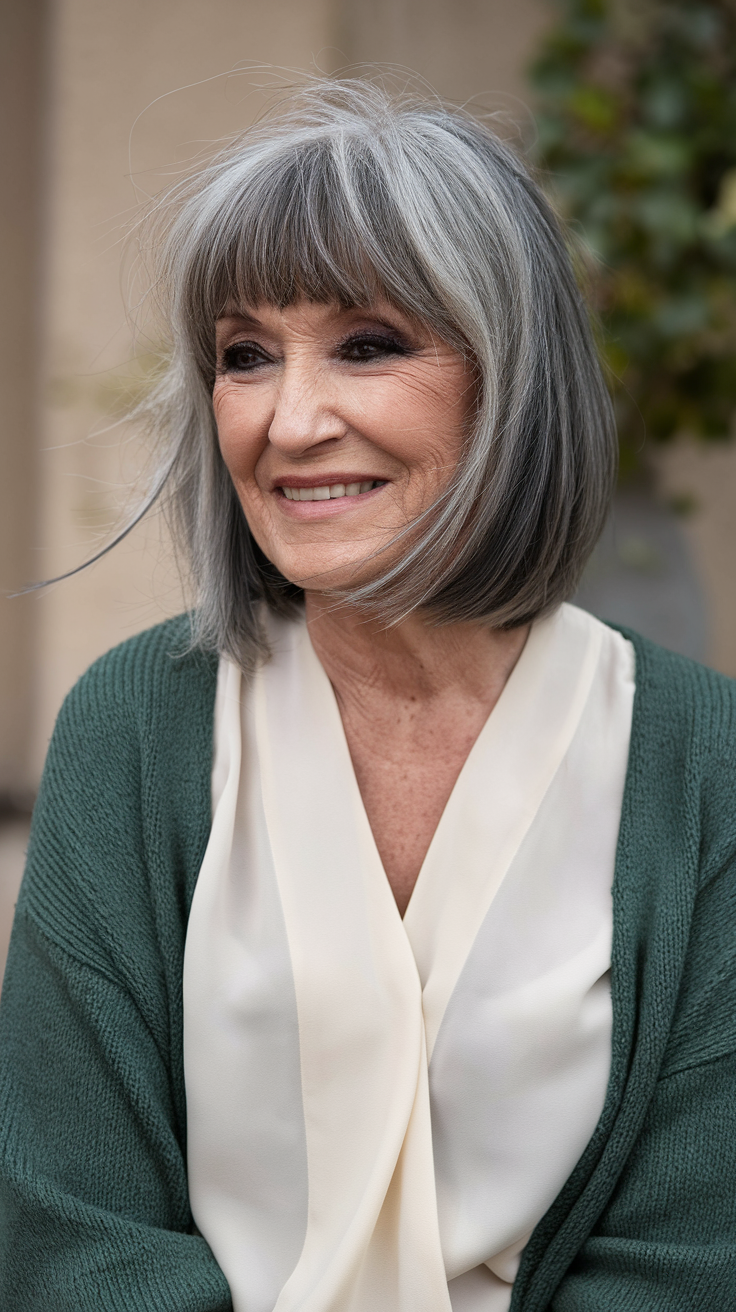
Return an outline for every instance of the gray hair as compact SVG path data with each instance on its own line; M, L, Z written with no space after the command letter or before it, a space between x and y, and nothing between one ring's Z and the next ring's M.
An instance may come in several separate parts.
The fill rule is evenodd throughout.
M374 580L333 594L364 607L389 625L420 606L434 623L475 620L506 628L530 622L571 595L605 520L615 479L616 445L612 411L588 321L560 226L542 192L511 148L469 114L408 95L394 96L371 81L317 81L304 87L155 205L152 217L156 296L170 335L171 353L165 374L144 404L145 418L164 453L150 501L164 489L177 540L186 552L195 590L194 640L251 668L264 651L258 614L263 602L281 614L292 609L302 594L268 561L254 541L219 450L212 406L216 320L232 301L288 306L301 298L364 307L383 296L467 356L478 375L478 399L463 458L440 498L406 534L405 550L383 569L378 552Z

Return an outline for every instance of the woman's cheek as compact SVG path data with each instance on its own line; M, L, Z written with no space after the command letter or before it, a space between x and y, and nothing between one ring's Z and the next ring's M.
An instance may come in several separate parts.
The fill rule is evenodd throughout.
M245 407L244 398L225 394L218 398L216 392L212 399L220 449L223 459L232 477L237 480L246 479L252 475L260 450L257 438L257 427L253 422L254 417L250 409Z

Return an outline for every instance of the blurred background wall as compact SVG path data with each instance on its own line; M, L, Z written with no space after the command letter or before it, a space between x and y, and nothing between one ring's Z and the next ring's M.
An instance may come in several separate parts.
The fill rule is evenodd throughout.
M160 188L170 173L223 136L246 126L264 104L258 86L273 81L273 73L253 71L253 63L327 74L354 63L406 65L446 97L503 111L521 143L533 143L537 90L527 73L556 14L546 0L200 0L0 0L0 145L2 196L0 227L0 396L0 809L13 820L0 847L0 919L11 904L26 831L21 815L33 799L54 717L68 688L94 658L115 643L181 608L182 590L161 523L154 516L102 562L43 593L11 599L7 594L29 580L50 577L82 563L114 525L142 457L134 435L114 426L143 366L133 358L120 272L122 236L142 199ZM736 453L731 445L700 446L684 435L646 461L647 477L625 492L580 594L583 603L736 676Z
M135 371L121 285L121 238L140 201L163 185L168 173L219 138L246 126L264 103L256 88L273 77L234 70L252 61L316 73L361 60L407 63L446 96L462 100L479 93L528 122L524 66L546 14L535 0L277 0L269 4L241 0L2 0L2 76L3 226L0 250L4 299L0 426L2 478L0 587L10 590L33 578L51 577L82 562L114 523L136 465L135 439L112 427ZM64 694L90 661L113 644L181 607L181 594L160 524L154 517L100 564L38 596L0 600L0 793L23 800L37 785L51 727Z

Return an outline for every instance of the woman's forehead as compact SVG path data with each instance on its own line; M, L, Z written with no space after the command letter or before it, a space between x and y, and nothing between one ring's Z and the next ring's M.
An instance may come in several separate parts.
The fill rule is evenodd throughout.
M232 298L226 304L216 320L218 325L234 323L255 326L282 323L297 327L301 324L317 327L330 327L337 323L347 325L363 321L382 322L388 326L417 330L423 326L400 307L381 297L362 304L346 305L334 299L322 301L301 296L286 306L266 300L250 301Z

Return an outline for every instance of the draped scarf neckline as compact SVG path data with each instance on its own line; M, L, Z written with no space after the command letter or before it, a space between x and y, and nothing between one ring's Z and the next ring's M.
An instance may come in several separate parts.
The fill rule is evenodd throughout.
M578 730L609 630L569 606L533 625L523 651L459 775L428 850L402 922L384 871L356 780L334 691L312 647L306 624L269 620L272 656L244 690L237 667L224 664L218 698L243 711L230 716L228 741L221 745L212 781L216 804L211 837L195 896L187 941L189 961L197 956L197 935L209 916L221 915L222 943L233 937L232 903L217 912L218 876L245 852L278 893L295 1000L306 1178L306 1213L293 1223L304 1239L274 1304L233 1293L236 1312L274 1307L279 1312L449 1312L451 1306L436 1197L428 1069L447 1007L480 930ZM585 947L600 977L610 956L610 920ZM185 1060L190 1121L201 1115L185 1023ZM201 1005L194 995L197 969L185 961L185 1018ZM196 1207L198 1165L190 1145L190 1177ZM218 1257L217 1239L199 1222ZM237 840L247 813L250 832ZM527 1234L510 1246L517 1255Z

